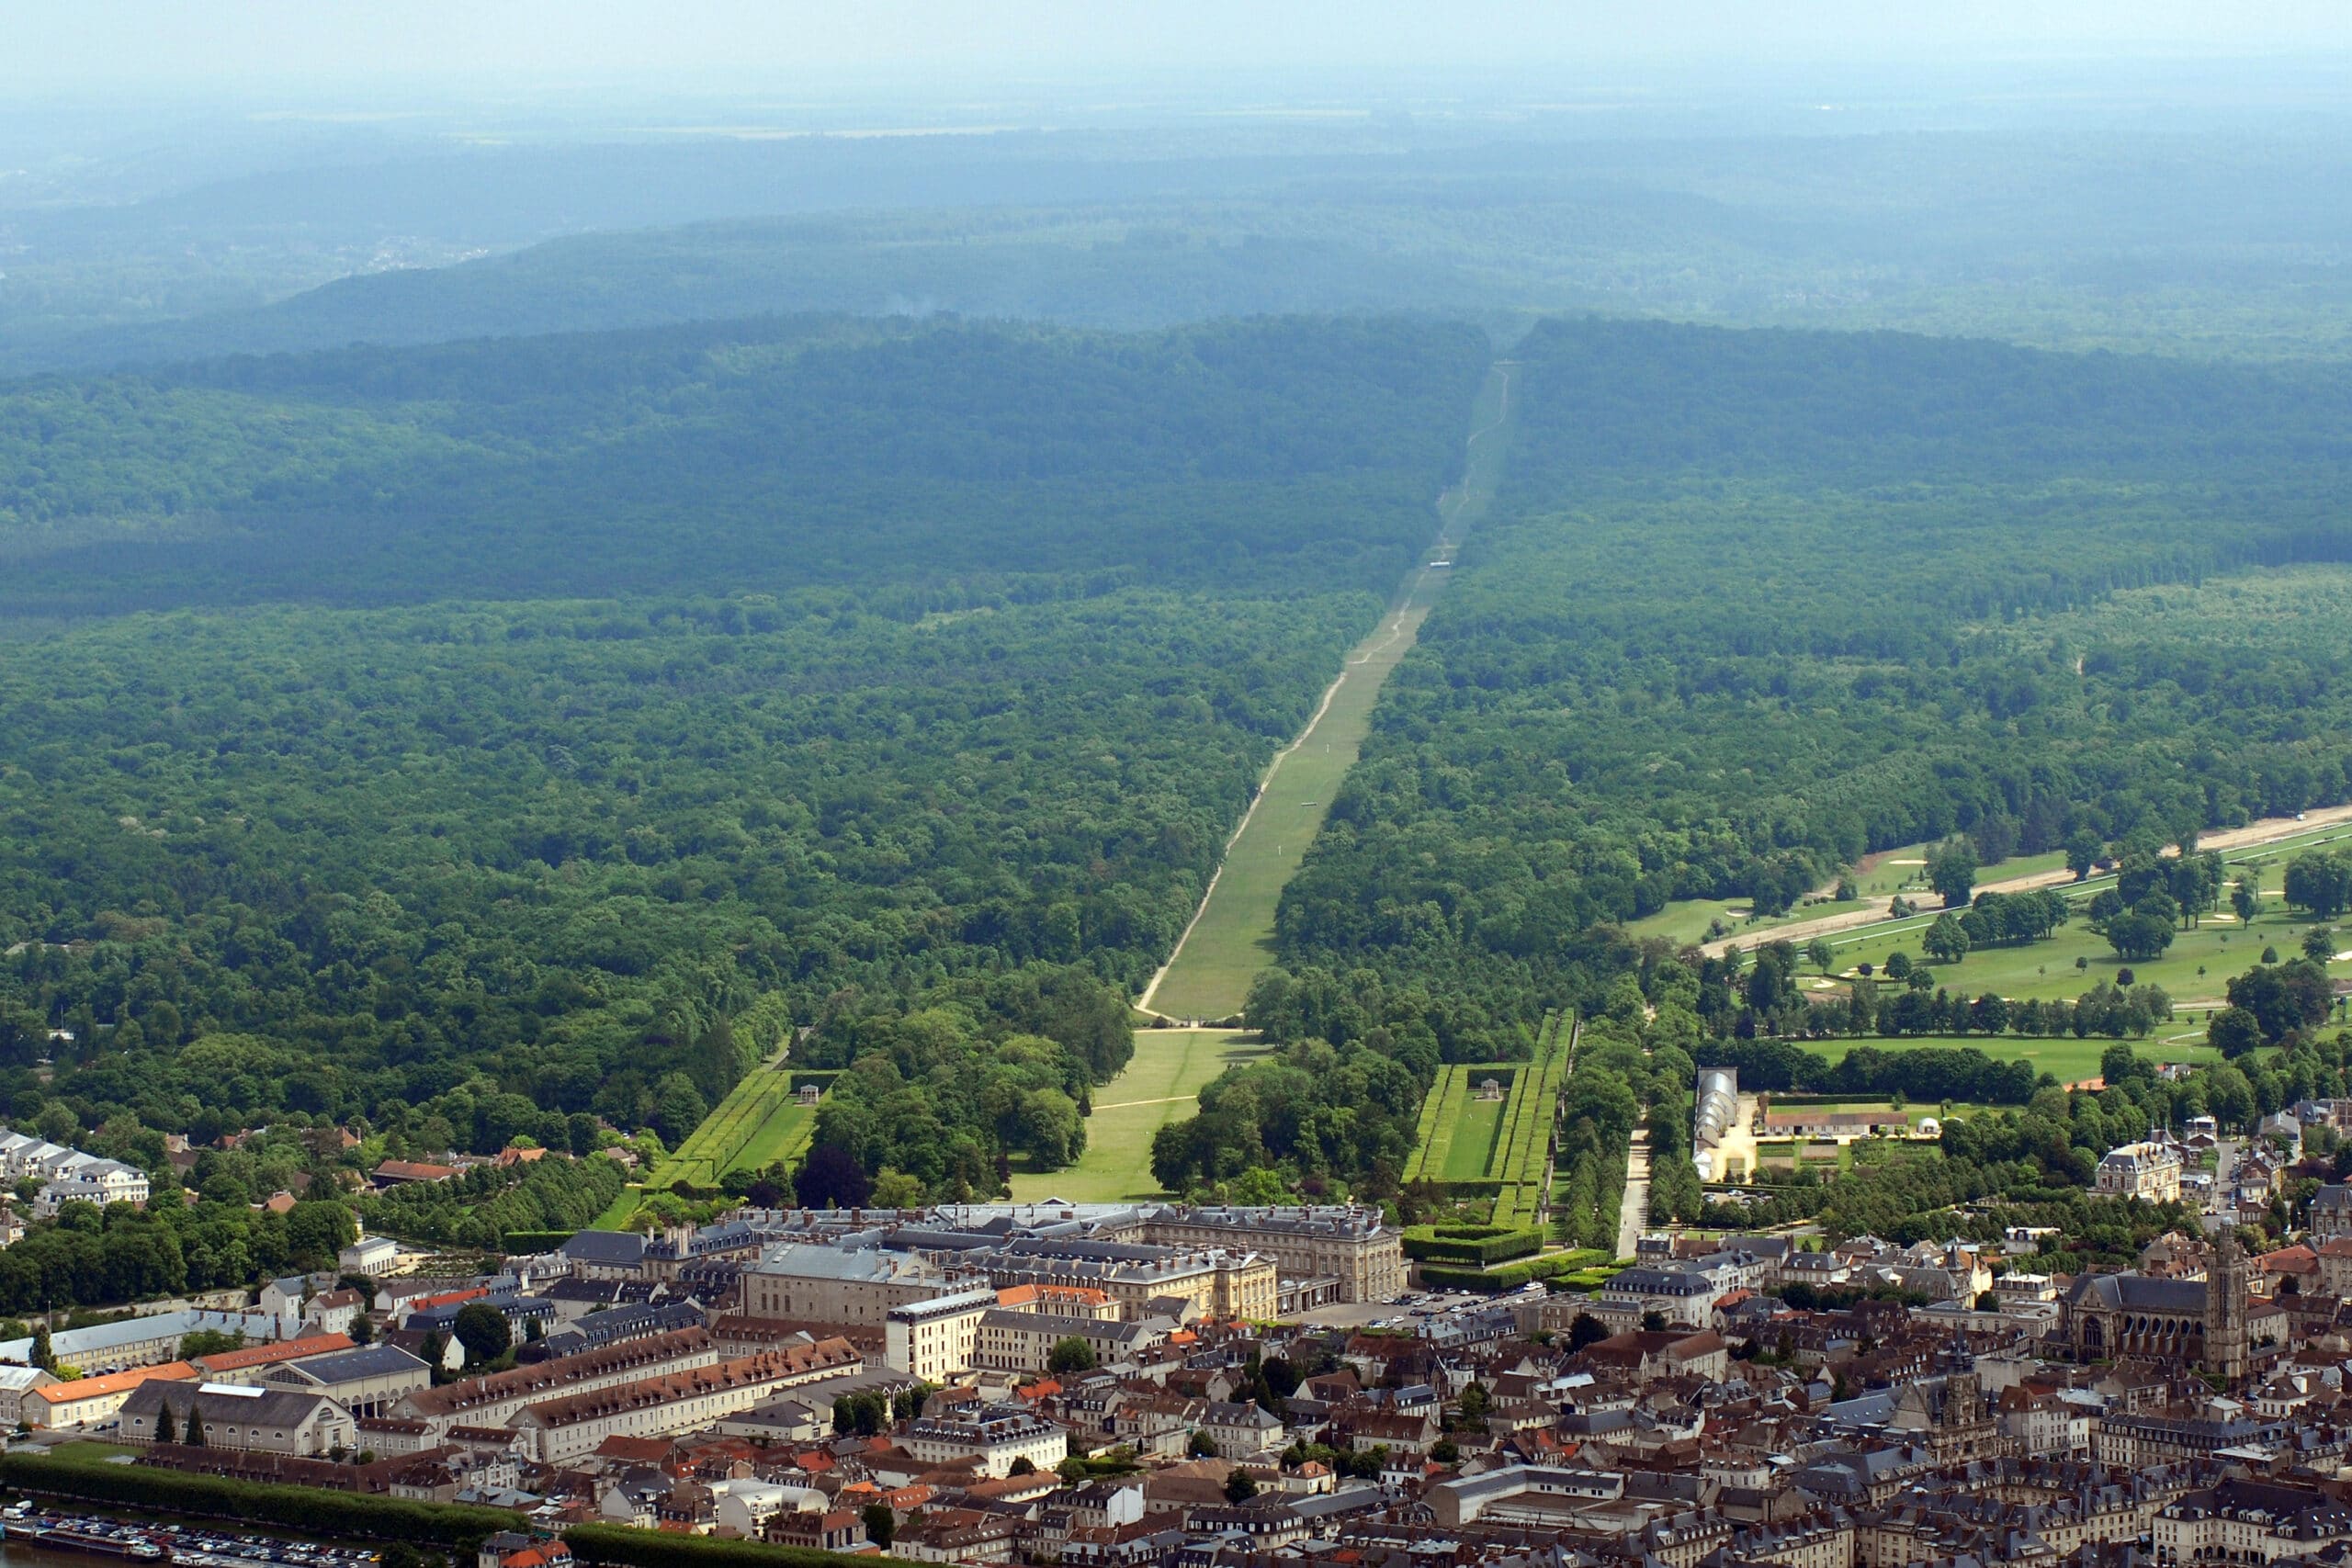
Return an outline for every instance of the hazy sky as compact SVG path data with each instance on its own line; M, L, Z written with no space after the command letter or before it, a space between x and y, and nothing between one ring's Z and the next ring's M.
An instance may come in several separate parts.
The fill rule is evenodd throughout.
M2344 0L0 0L0 77L56 86L463 74L578 75L916 71L973 77L1264 67L1434 70L1756 60L1780 62L2302 52L2352 47L2352 5Z

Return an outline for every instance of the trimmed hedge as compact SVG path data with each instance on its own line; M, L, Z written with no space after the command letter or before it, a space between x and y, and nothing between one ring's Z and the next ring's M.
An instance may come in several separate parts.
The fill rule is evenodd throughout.
M1490 1269L1481 1269L1435 1263L1423 1263L1419 1273L1425 1284L1440 1288L1497 1292L1510 1291L1535 1280L1550 1279L1573 1269L1575 1254L1564 1253L1550 1257L1532 1258Z
M555 1251L579 1233L570 1230L512 1230L503 1233L503 1249L506 1254L526 1255Z
M565 1531L562 1538L577 1558L586 1562L629 1568L872 1568L875 1558L760 1542L678 1534L605 1525L578 1525Z
M522 1528L521 1517L503 1510L427 1503L301 1486L254 1483L138 1465L85 1465L11 1452L0 1457L0 1484L17 1491L157 1512L279 1526L303 1533L447 1547L471 1552L490 1534Z
M1541 1251L1544 1236L1540 1228L1488 1225L1442 1227L1423 1225L1408 1228L1403 1234L1402 1247L1407 1255L1415 1258L1484 1267Z
M1597 1292L1616 1275L1619 1270L1604 1268L1589 1268L1576 1270L1554 1277L1550 1283L1554 1292L1580 1292L1590 1293Z

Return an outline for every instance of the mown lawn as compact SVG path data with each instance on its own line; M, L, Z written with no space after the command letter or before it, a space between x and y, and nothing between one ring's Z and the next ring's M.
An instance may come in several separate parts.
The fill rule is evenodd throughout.
M1077 1201L1114 1201L1159 1196L1161 1190L1149 1166L1152 1140L1162 1125L1194 1114L1199 1089L1231 1066L1269 1054L1252 1034L1233 1032L1143 1029L1136 1031L1135 1055L1122 1075L1094 1093L1092 1115L1086 1121L1087 1146L1077 1165L1049 1173L1015 1169L1011 1185L1014 1200L1027 1201L1055 1196Z
M1451 1181L1476 1181L1490 1178L1498 1127L1510 1099L1496 1100L1466 1099L1456 1120L1453 1138L1441 1172L1441 1179Z
M2103 1052L2115 1042L2099 1036L2087 1039L1975 1035L1964 1037L1905 1038L1864 1038L1804 1043L1804 1048L1834 1065L1860 1046L1892 1052L1932 1046L1974 1048L1997 1060L2023 1060L2067 1083L2098 1076ZM2136 1053L2151 1062L2218 1063L2220 1053L2199 1042L2153 1038L2132 1043ZM1885 1101L1856 1101L1842 1108L1861 1109L1883 1105ZM1911 1109L1935 1114L1934 1105Z

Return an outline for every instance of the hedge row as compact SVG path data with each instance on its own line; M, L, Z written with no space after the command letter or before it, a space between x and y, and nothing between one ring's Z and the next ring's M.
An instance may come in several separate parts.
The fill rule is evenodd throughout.
M1407 1228L1402 1236L1403 1252L1415 1258L1483 1267L1540 1252L1544 1241L1543 1230L1533 1227L1485 1226L1437 1227L1424 1225Z
M579 1233L570 1230L510 1230L503 1233L503 1250L509 1255L530 1255L555 1251Z
M1573 1269L1575 1254L1565 1254L1532 1258L1489 1269L1481 1269L1438 1263L1423 1263L1419 1274L1425 1284L1437 1288L1493 1292L1510 1291L1535 1280L1549 1279Z
M85 1465L20 1453L0 1455L0 1483L12 1490L158 1512L278 1526L308 1534L456 1548L470 1554L488 1535L519 1528L519 1517L504 1510L436 1504L291 1485L263 1483L133 1465Z
M577 1558L588 1563L616 1565L620 1568L872 1568L875 1558L752 1541L685 1535L605 1525L580 1525L564 1531L563 1539Z
M1590 1268L1577 1269L1554 1277L1550 1283L1555 1292L1581 1292L1589 1293L1598 1291L1616 1275L1620 1270L1611 1268Z

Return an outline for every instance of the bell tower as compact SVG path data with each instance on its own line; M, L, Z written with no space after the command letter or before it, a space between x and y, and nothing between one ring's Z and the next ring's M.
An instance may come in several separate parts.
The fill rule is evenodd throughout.
M2205 1318L2206 1370L2234 1384L2245 1379L2249 1368L2246 1316L2250 1266L2233 1228L2223 1231L2208 1277Z

